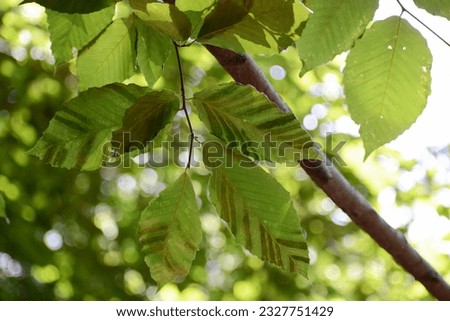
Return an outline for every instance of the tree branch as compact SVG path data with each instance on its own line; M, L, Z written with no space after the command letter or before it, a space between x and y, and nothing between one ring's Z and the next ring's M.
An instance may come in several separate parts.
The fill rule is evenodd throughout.
M300 164L316 185L324 191L353 221L357 225L367 233L383 248L407 271L423 284L428 291L439 300L450 300L450 287L438 272L427 262L421 256L407 241L403 234L394 229L385 221L381 218L369 203L342 175L331 163L324 154L319 151L323 160L302 160ZM250 56L235 53L231 51L212 46L206 45L207 48L230 75L239 83L252 85L258 90L262 92L284 112L290 112L289 108L278 94Z
M237 54L232 51L209 45L204 45L216 58L224 68L233 78L237 82L243 84L250 84L256 88L260 92L264 93L270 100L276 104L281 111L286 112L291 112L290 108L281 98L256 64L255 61L248 56Z

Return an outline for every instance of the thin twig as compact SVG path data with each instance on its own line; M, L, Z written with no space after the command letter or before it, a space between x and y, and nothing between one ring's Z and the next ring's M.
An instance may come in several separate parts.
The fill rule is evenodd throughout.
M191 165L192 154L193 150L193 145L195 136L187 108L186 103L186 98L183 73L181 61L179 53L178 45L174 42L173 43L175 49L177 60L179 74L180 82L180 86L182 102L182 110L184 111L189 129L190 133L190 141L188 157L188 161L185 169L189 169Z
M435 36L449 47L450 47L450 43L447 41L431 28L411 12L402 4L400 0L397 0L397 2L401 8L403 14L403 12L406 12L407 13L418 22Z

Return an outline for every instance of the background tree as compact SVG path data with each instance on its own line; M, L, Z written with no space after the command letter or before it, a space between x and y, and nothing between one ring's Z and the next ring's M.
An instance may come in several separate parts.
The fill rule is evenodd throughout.
M29 4L17 7L13 1L3 4L1 36L6 40L1 43L2 104L0 135L5 150L0 167L0 214L4 216L0 240L1 294L3 299L109 299L113 298L260 299L429 299L428 292L347 219L331 199L365 229L438 298L448 298L448 286L374 211L367 201L382 210L383 199L394 196L393 211L404 215L396 227L412 236L416 222L410 216L419 208L435 206L441 224L448 224L448 179L446 149L428 152L426 160L402 160L397 153L380 147L406 130L423 110L429 90L431 57L423 38L404 20L397 16L367 27L377 7L377 0L363 6L357 1L343 1L337 8L330 2L305 2L314 12L309 18L305 6L293 1L196 1L177 1L176 7L149 1L132 1L108 7L109 3L40 1L45 7L53 57L50 52L42 8ZM251 168L203 166L197 148L191 156L188 143L194 130L198 144L217 138L229 143L242 140L261 141L260 132L273 132L275 141L282 134L299 143L299 153L312 145L299 126L287 127L296 118L282 114L257 90L262 91L285 112L291 109L297 118L303 120L315 142L328 147L349 140L332 158L346 177L342 179L333 167L304 159L301 168L283 165ZM327 137L329 125L348 119L349 114L360 125L367 161L351 157L362 153L361 140L339 129ZM242 145L237 151L256 160L293 161L297 159L282 159ZM429 255L437 271L447 275L448 257L444 251L433 249ZM322 65L350 47L345 74L346 101L340 86L342 76L338 60ZM311 262L307 280L303 235L295 221L297 214L306 233ZM269 222L283 207L294 231ZM32 153L58 166L91 170L107 164L95 172L51 168L26 153L33 146ZM446 15L445 5L417 3L436 14ZM255 254L295 274L285 272L243 251L240 243ZM229 83L231 77L215 62L215 57L238 83L251 84L258 90ZM110 140L123 142L121 146L110 145L114 154L107 154L103 144ZM166 135L185 150L165 148ZM409 176L421 178L406 186L396 183ZM167 243L166 228L176 249L160 246ZM232 161L249 161L245 156L231 153ZM310 182L306 173L328 194L328 198ZM275 89L266 80L260 70L271 75ZM136 231L140 220L140 238L145 250L143 255ZM248 57L234 52L255 54L256 64ZM257 233L269 241L254 242ZM249 212L250 224L239 215ZM168 156L170 166L156 166L165 163L163 156ZM126 132L132 134L126 142L120 140ZM294 47L290 46L295 40L303 65ZM272 213L264 201L278 209ZM180 96L182 112L176 113ZM212 56L199 43L207 44ZM114 84L126 80L127 86ZM225 106L227 118L220 114ZM143 147L149 139L154 145ZM216 209L227 224L219 219Z

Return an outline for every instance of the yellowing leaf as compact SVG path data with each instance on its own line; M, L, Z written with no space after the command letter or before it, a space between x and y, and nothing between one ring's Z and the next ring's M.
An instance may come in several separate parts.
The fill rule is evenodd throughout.
M170 117L173 113L177 98L174 94L167 92L153 92L148 89L134 85L113 84L100 88L91 88L65 104L65 108L56 113L49 126L30 153L55 166L66 168L79 168L83 170L93 170L99 168L105 161L109 160L110 154L108 148L114 131L114 138L118 140L122 138L122 133L127 129L129 136L121 147L121 152L128 152L133 139L142 141L144 145L158 134L158 130L162 130ZM155 121L144 128L142 120Z
M292 204L289 193L269 174L248 159L238 153L227 150L226 155L227 159L219 166L211 167L212 173L209 188L211 199L222 219L226 221L230 230L238 242L252 253L260 258L278 266L288 272L299 273L306 276L309 262L307 245L300 224L299 218Z
M201 241L201 227L198 208L191 180L185 172L181 177L161 193L157 198L152 200L147 208L143 211L139 225L139 229L140 241L143 246L143 250L145 254L145 260L150 269L151 276L160 286L171 281L178 276L185 276L189 271L192 262L195 257L198 247Z
M301 128L300 124L293 114L280 112L273 103L269 101L265 95L257 91L254 87L239 85L235 83L231 83L209 88L195 94L193 101L200 118L211 133L225 142L229 145L235 145L245 154L260 160L291 163L296 164L298 160L305 158L314 158L316 154L312 146L312 140L308 133Z

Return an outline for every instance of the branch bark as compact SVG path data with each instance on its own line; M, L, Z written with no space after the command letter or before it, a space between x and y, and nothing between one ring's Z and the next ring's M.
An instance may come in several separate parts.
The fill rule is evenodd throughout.
M351 218L353 222L367 233L383 248L408 272L418 281L422 283L433 296L440 300L450 300L450 287L438 272L427 262L421 256L407 241L403 234L394 229L384 220L378 214L365 198L353 187L319 150L322 160L300 160L300 165L316 184L320 188ZM247 55L237 54L232 51L212 46L205 46L237 83L253 85L258 90L262 92L284 112L292 112L281 98L251 57Z

